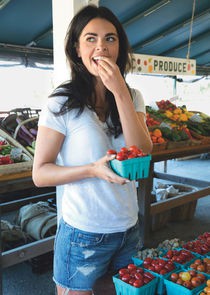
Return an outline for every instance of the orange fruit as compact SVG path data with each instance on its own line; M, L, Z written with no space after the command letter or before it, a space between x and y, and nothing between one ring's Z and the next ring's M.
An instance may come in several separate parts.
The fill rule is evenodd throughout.
M158 137L157 142L160 143L164 143L165 141L163 137Z
M160 129L157 129L153 130L153 135L157 137L161 137L162 135L162 133Z

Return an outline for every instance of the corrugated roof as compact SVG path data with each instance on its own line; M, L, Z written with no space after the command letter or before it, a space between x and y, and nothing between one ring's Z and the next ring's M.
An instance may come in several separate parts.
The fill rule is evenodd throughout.
M131 0L127 1L117 0L100 0L98 4L108 7L117 15L124 27L127 34L134 53L186 58L188 50L193 4L194 0ZM0 11L0 52L13 52L20 53L27 49L36 55L43 56L52 57L53 53L52 5L52 0L14 0L9 2L6 0L0 0L0 7L3 6L4 2L8 2ZM200 73L210 73L210 0L196 0L194 17L192 27L192 37L190 49L190 58L196 59L197 67Z

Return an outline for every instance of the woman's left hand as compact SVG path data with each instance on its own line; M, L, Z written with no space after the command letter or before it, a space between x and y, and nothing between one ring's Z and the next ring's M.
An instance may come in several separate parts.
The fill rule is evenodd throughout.
M106 57L102 57L102 59L98 60L98 73L105 87L113 93L113 94L118 93L125 91L125 89L127 89L125 81L121 74L121 73L117 64L113 62L110 58Z

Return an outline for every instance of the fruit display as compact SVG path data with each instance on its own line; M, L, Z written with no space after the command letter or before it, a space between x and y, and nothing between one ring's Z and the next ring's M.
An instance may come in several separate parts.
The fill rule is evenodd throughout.
M149 131L151 139L154 145L155 144L162 144L166 142L166 141L163 137L163 136L162 132L160 128L156 128L154 129Z
M191 241L189 241L183 245L183 249L184 248L190 251L197 253L201 255L208 254L206 253L210 252L210 247L209 243L206 242L206 241L198 239Z
M170 280L175 283L184 287L191 290L200 286L204 283L206 279L205 275L204 275L192 270L180 270L170 274L169 279Z
M144 268L161 275L164 275L172 271L176 268L176 265L171 261L165 259L159 258L155 258L147 257L143 260L143 264L142 264Z
M146 113L146 123L148 127L160 125L161 121L160 123L160 120L156 119L155 118L150 115L152 114Z
M118 152L114 150L109 150L108 149L107 154L112 154L116 155L114 159L110 161L110 166L115 173L122 177L126 178L130 180L134 180L146 178L148 177L151 158L151 156L146 154L140 149L134 145L128 148L124 147L121 148L119 152Z
M194 258L195 258L195 254L194 256L191 252L184 249L177 250L175 249L173 250L168 250L163 256L163 258L165 258L169 261L171 261L175 263L182 264L182 265L190 261Z
M134 287L139 288L147 284L154 279L155 279L155 276L141 267L137 266L134 264L129 264L126 268L122 268L118 271L119 279L128 284Z
M161 131L162 137L165 141L169 143L165 148L171 148L170 142L184 142L186 146L187 140L190 146L190 140L194 144L205 143L210 143L210 116L207 115L201 112L196 112L187 110L186 105L178 106L169 100L161 100L156 102L158 109L153 108L149 106L146 107L147 117L147 125L151 131L152 126ZM157 138L151 133L150 133L153 144L157 143ZM160 122L160 124L153 125L153 121L149 119L154 117L157 122ZM162 141L162 139L159 140Z
M205 232L201 235L199 235L197 239L203 241L209 245L210 245L210 232Z
M206 257L202 258L198 258L194 259L190 265L189 264L189 268L195 270L199 272L204 272L202 273L210 274L210 258Z
M204 287L202 291L201 289L201 293L200 291L199 295L207 295L205 294L210 295L210 279L208 279L205 286Z
M6 165L18 163L27 162L31 160L24 152L19 146L16 146L3 137L0 136L0 165Z
M36 139L38 126L38 115L40 110L34 110L34 111L28 108L24 108L22 109L18 109L12 110L10 114L4 118L1 122L2 129L5 131L18 142L24 147L25 147L32 156L34 155Z
M123 147L117 152L116 150L110 149L107 152L107 154L112 154L116 155L116 160L121 161L122 161L135 158L147 156L147 154L143 153L142 149L141 149L134 145L133 145L128 148L124 147Z

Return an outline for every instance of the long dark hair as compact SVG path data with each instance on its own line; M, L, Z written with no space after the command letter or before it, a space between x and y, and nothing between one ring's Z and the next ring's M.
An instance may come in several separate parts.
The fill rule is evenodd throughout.
M68 28L65 40L65 51L67 59L71 69L71 81L65 83L61 85L50 96L62 96L64 95L68 97L67 101L63 105L58 113L58 115L62 114L74 108L78 108L78 116L82 113L85 107L87 107L95 111L95 103L96 99L95 94L95 78L87 69L84 65L81 58L78 57L76 48L82 31L87 24L94 18L101 18L106 20L113 24L118 34L119 42L119 53L117 61L117 64L123 77L132 67L132 63L130 46L125 32L121 24L115 15L107 8L102 6L98 7L94 5L88 5L81 9L73 18ZM109 131L117 137L122 131L118 112L113 94L110 91L106 90L106 98L108 102L108 111L106 119L110 116L111 120L111 124L108 124Z

